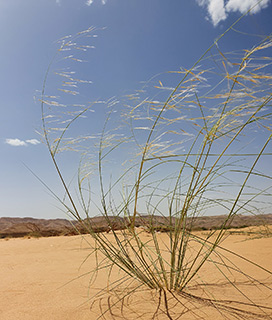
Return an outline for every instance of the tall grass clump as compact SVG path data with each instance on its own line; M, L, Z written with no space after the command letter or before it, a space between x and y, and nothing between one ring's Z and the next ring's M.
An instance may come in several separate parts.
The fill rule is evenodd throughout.
M268 162L271 156L271 53L272 41L271 36L260 38L257 44L242 51L222 52L219 48L227 33L236 32L233 25L212 44L193 66L158 75L146 82L142 89L117 100L97 101L85 105L79 92L90 82L85 79L79 80L72 69L68 69L66 63L72 65L84 61L84 53L92 47L81 44L96 31L91 28L74 36L62 39L58 50L47 71L41 96L43 137L65 191L64 197L56 196L69 216L79 222L81 232L89 233L94 240L93 257L97 259L97 268L90 271L92 281L102 269L108 272L107 287L95 295L94 300L99 302L101 318L148 319L206 319L215 314L216 319L271 319L272 310L263 300L271 294L271 272L258 264L223 247L227 229L236 215L267 213L271 203L271 179ZM209 214L222 214L226 218L218 230L211 230L201 234L194 232L194 224L197 218ZM108 233L98 232L92 218L95 214L101 216L108 227ZM254 268L263 271L263 281L254 277ZM61 68L51 75L51 71L56 61ZM61 87L56 87L55 76L62 78ZM253 295L247 290L253 286L259 294ZM222 279L220 283L213 282L213 274ZM71 165L76 162L80 164L74 173ZM114 277L114 270L119 270L119 277ZM138 297L142 302L143 307L138 307Z

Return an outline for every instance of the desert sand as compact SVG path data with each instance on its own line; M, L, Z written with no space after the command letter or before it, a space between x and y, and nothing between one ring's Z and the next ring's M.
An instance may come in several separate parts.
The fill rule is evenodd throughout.
M86 259L91 252L90 245L94 241L87 235L82 236L33 238L0 239L0 254L1 258L0 269L0 319L9 320L19 319L36 320L50 319L57 320L74 320L97 319L102 313L109 300L105 299L98 300L92 306L92 296L107 285L107 270L101 270L95 282L89 285L90 271L95 269L96 263L93 256ZM272 237L256 238L248 238L243 228L243 232L230 235L224 241L224 247L244 256L248 259L256 262L265 268L271 270L272 254ZM152 319L156 305L151 298L150 292L140 291L131 298L129 313L123 315L128 319ZM205 266L202 271L201 278L211 285L211 291L218 292L221 299L236 299L239 294L233 291L233 287L221 275L209 266ZM271 290L267 289L259 289L250 283L250 277L246 280L236 279L237 283L244 281L242 285L247 294L261 304L267 306L272 306ZM239 267L248 274L262 282L268 287L272 288L272 277L264 271L236 258L232 258L235 263L239 260ZM196 319L221 319L220 313L206 310ZM187 312L179 319L192 319L196 317L194 313ZM118 270L113 270L113 279L121 276ZM105 319L112 319L115 312L105 314ZM158 236L165 242L167 235L162 233ZM124 283L124 289L121 285L118 289L124 290L130 283ZM162 313L158 319L167 319L167 316ZM112 234L107 234L109 241L113 241ZM151 237L146 232L145 238ZM230 315L225 319L233 319ZM120 307L116 307L117 313Z

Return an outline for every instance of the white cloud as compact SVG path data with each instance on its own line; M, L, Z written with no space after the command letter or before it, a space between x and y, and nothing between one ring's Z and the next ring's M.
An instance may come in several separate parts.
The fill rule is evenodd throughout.
M208 6L208 11L212 20L213 25L215 26L221 21L225 20L227 17L227 16L224 5L224 0L210 0Z
M256 13L263 9L267 7L272 0L262 0L260 3L259 0L202 0L196 0L199 6L205 7L208 12L209 17L214 26L217 26L219 22L225 20L230 12L238 12L242 14L246 13L250 9L252 8L251 13Z
M40 143L37 139L31 139L24 141L17 138L13 139L7 139L6 138L5 143L10 145L13 146L17 147L18 146L27 146L29 144L36 145Z
M229 11L238 11L242 14L246 13L249 9L253 7L253 8L251 11L251 13L256 13L260 11L261 9L266 8L269 4L270 0L264 0L258 3L258 1L254 0L229 0L226 5L226 10Z
M17 139L6 139L5 142L10 145L13 146L25 146L27 145L26 142L25 142L21 140L16 138Z

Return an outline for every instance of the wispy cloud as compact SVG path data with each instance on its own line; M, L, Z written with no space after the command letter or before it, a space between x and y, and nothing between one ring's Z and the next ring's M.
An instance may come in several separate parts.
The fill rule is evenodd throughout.
M26 143L33 144L31 145L36 145L40 143L41 142L36 139L28 139L30 140L26 140Z
M217 26L220 21L224 21L227 17L230 12L238 12L242 14L246 13L250 9L252 8L251 13L256 13L263 9L267 7L272 0L262 0L261 2L257 0L226 0L228 1L220 0L196 0L198 4L202 7L206 8L209 18L214 26Z
M23 141L25 140L21 140L17 138L13 139L7 139L6 138L5 143L10 145L13 146L17 147L18 146L27 146L29 144L36 145L40 143L37 139L30 139Z
M86 3L86 5L90 6L94 1L95 0L87 0ZM104 6L106 4L107 0L101 0L101 2Z
M87 6L91 6L93 4L94 0L86 0L85 3ZM55 0L57 5L61 6L59 5L61 5L61 0ZM107 2L107 0L101 0L102 5L105 5Z

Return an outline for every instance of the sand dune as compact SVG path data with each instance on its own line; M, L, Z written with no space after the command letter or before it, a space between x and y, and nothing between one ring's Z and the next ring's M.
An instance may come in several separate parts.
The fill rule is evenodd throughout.
M92 256L84 262L91 250L89 243L94 241L88 236L61 237L37 238L4 239L0 239L0 254L1 258L0 271L0 319L7 320L21 319L36 320L54 319L59 320L74 320L97 319L106 308L108 299L104 299L95 303L90 310L91 302L90 298L107 284L107 275L106 270L100 272L94 284L89 287L90 271L95 269L95 260ZM248 239L243 228L243 234L230 235L224 242L225 247L261 264L264 268L271 269L272 253L272 238ZM138 291L130 299L130 303L126 311L126 319L151 319L156 306L150 292ZM229 283L208 266L203 268L201 276L210 286L210 290L218 293L220 298L236 300L238 294L234 292ZM257 302L267 306L272 305L271 291L262 292L256 287L245 281L242 285L249 296L255 298ZM272 280L264 271L244 262L239 261L239 266L249 274L261 281L271 288ZM203 306L203 312L202 319L223 319L220 314L210 310ZM194 319L194 314L187 313L180 319ZM118 270L113 270L113 280L121 276ZM159 237L162 241L166 240L167 235L162 233ZM112 309L113 314L118 314L120 306ZM110 232L107 236L109 241L114 241ZM117 290L125 290L128 284L121 286ZM105 319L113 319L109 312ZM159 319L167 319L163 312ZM236 278L237 283L243 280ZM151 235L145 234L146 239ZM227 319L233 319L229 315Z

